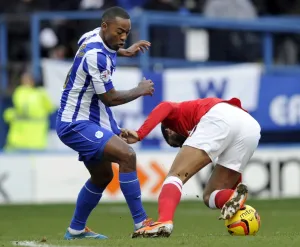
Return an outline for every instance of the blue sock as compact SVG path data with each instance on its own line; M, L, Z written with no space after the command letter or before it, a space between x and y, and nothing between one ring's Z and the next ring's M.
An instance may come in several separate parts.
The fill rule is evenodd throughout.
M119 180L121 189L124 196L131 212L131 214L135 224L139 223L146 219L147 215L143 207L141 199L141 192L139 180L138 180L136 171L128 173L119 173Z
M104 189L100 188L99 188L93 184L92 184L90 180L88 180L82 188L78 196L75 210L70 226L71 229L76 230L82 230L85 228L87 219L94 208L95 208L102 196Z

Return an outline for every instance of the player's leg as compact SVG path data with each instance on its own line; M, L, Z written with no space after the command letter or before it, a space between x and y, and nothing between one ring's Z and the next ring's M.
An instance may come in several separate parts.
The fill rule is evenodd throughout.
M147 219L147 215L143 207L141 199L141 192L139 180L137 176L136 163L136 155L133 149L119 137L113 136L107 143L103 151L103 159L111 161L119 164L119 180L121 189L124 196L129 207L134 222L135 230L149 223Z
M238 181L242 172L256 149L260 138L260 126L250 115L236 108L232 108L232 114L236 120L229 123L235 131L230 145L220 155L218 161L219 164L215 168L204 192L204 200L205 204L212 208L216 207L221 209L221 214L220 218L223 219L231 218L244 204L247 198L247 185L240 183L233 191L232 189Z
M104 164L111 164L111 162L118 163L119 165L119 176L120 186L130 210L134 223L135 229L137 229L148 223L147 219L147 215L143 207L141 199L141 192L139 180L137 176L136 165L136 155L133 149L119 137L114 135L109 137L105 144L103 144L92 158L98 160L98 162L92 161L84 161L91 174L91 179L87 182L94 190L94 197L95 203L97 194L100 196L109 182L112 178L112 169L110 165L102 166L104 160ZM101 130L104 134L103 139L106 135L106 130Z
M84 185L80 191L78 196L75 209L74 214L69 227L65 235L65 239L69 239L89 237L106 238L105 236L91 232L86 226L87 220L92 211L97 205L99 202L105 189L112 179L113 177L113 173L112 169L111 162L107 161L92 160L85 162L86 166L90 173L91 177Z
M233 142L229 149L220 156L219 161L221 165L237 172L242 173L245 167L249 161L257 147L259 142L260 136L260 127L257 121L248 114L242 111L239 111L239 116L236 117L240 119L238 126L242 126L237 133ZM244 204L247 197L247 185L240 183L231 197L224 205L221 210L220 219L227 219L232 217Z
M94 178L93 174L83 186L78 195L74 215L70 225L65 235L65 239L92 238L106 238L105 236L93 232L86 228L86 221L92 211L98 203L106 186L112 178L111 163L107 161L101 160L101 154L106 144L114 135L113 133L90 121L76 121L78 122L69 123L57 122L57 132L62 142L74 150L79 153L79 160L84 162L90 173L97 170L97 174L101 173L106 174L106 178L100 182ZM89 168L89 167L93 167L93 171Z
M241 173L223 166L217 164L214 169L210 178L204 190L203 195L203 201L209 208L214 209L222 209L225 204L234 196L235 200L234 199L235 204L238 208L242 207L247 197L247 188L244 184L240 183L241 181Z
M105 187L112 178L110 162L114 162L120 164L120 174L121 188L125 196L127 202L132 213L136 228L137 228L147 223L147 216L143 208L141 201L141 193L139 183L136 172L136 157L133 149L120 138L116 136L111 132L95 124L88 121L79 121L69 124L62 124L57 128L60 139L68 146L79 153L79 159L85 163L91 174L91 179L88 180L79 194L79 200L77 204L81 205L78 210L80 215L85 215L86 218L97 204ZM78 238L85 234L84 227L86 220L82 220L82 224L74 224L76 228L71 237ZM88 197L85 196L89 191L90 193ZM84 196L81 195L84 190Z
M173 221L174 214L177 206L179 203L181 198L182 186L195 174L204 167L212 161L205 151L188 146L183 146L177 155L174 161L166 179L163 184L158 200L158 208L159 216L158 221L161 222L169 221Z
M183 184L187 182L192 176L212 161L205 151L191 147L187 146L183 146L177 155L174 161L166 179L163 184L159 197L158 202L158 207L159 217L157 221L149 226L144 227L133 233L132 237L134 238L143 236L144 237L168 237L172 233L173 227L173 219L176 208L179 203L181 198L182 188Z

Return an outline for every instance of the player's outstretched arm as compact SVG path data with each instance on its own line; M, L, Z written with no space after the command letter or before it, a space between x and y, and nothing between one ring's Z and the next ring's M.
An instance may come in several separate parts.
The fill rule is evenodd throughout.
M173 107L172 103L168 102L163 102L156 106L139 129L138 131L130 130L124 130L124 134L122 134L121 138L129 144L133 144L145 138L155 127L169 116L170 116L171 113L172 115Z
M141 140L145 138L159 123L163 122L166 118L172 114L174 108L171 102L163 102L154 108L145 121L136 133L137 133L138 137L138 140Z
M151 45L152 44L148 41L144 40L140 40L132 45L126 49L119 49L117 53L119 57L120 56L127 57L131 57L135 56L140 52L144 53L147 49L148 50Z
M102 94L98 94L99 99L107 106L116 106L124 104L132 101L142 96L146 96L148 95L152 96L154 92L154 83L150 80L146 80L144 77L143 79L138 85L138 86L130 90L122 90L118 91L113 88L107 92L106 92Z
M93 51L86 55L85 61L83 63L83 68L86 73L91 76L91 80L96 94L97 94L99 99L107 106L116 106L124 104L134 100L142 96L150 95L152 96L154 92L154 83L150 80L143 79L138 85L138 86L130 90L126 90L122 91L115 90L111 78L111 73L110 69L111 65L110 58L105 54L101 52L93 52Z

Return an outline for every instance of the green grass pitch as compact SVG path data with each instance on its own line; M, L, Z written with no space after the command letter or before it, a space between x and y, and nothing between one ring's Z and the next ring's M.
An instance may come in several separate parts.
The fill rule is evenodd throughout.
M190 246L213 247L280 247L284 246L295 247L300 247L300 199L295 199L291 200L266 200L248 201L247 203L256 208L261 216L262 222L261 228L257 236L239 237L230 236L227 232L223 221L217 220L219 211L214 211L205 207L201 201L187 202L182 202L179 206L176 213L174 229L173 233L170 238L162 239L131 239L130 235L133 229L132 222L126 205L122 203L118 204L109 204L105 203L99 204L92 214L87 225L95 231L108 236L110 240L80 240L66 241L62 240L65 231L71 218L74 209L74 205L40 205L0 206L0 247L5 247L14 246L12 242L17 240L19 244L23 241L31 241L32 247L43 246L51 247L62 246L68 246L70 247L79 246L83 247L88 246L134 247L139 246L145 247L162 246ZM145 207L149 215L155 219L157 216L157 203L145 203ZM41 243L40 241L45 238L47 242Z

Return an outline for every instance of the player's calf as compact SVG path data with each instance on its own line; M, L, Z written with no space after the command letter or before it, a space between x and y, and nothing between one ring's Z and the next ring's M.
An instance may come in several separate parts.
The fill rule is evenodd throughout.
M206 206L212 209L221 209L224 205L230 198L234 192L234 190L230 189L223 189L221 190L216 190L209 194L208 193L204 193L203 196L203 200Z
M131 213L134 223L135 228L140 228L142 225L144 220L147 219L147 215L143 207L141 199L141 190L139 180L137 175L136 166L136 155L134 151L131 147L118 137L112 137L110 141L107 144L104 150L104 157L112 162L115 162L119 164L119 177L120 187L123 194L125 198Z

